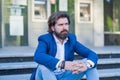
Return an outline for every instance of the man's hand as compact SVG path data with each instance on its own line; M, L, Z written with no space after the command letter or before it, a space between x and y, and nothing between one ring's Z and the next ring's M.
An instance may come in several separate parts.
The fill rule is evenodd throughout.
M73 72L75 74L79 74L77 73L82 72L86 70L87 70L87 65L85 63L78 61L80 62L74 61L66 61L65 64L65 70L69 70Z

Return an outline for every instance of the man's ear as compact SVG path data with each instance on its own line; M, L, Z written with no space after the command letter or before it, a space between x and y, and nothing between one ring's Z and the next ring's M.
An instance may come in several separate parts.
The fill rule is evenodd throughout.
M54 26L51 27L52 31L54 31Z

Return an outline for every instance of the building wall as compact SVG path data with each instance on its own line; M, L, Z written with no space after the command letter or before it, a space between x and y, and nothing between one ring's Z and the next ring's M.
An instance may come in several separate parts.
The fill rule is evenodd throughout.
M104 5L103 7L104 1L102 0L94 0L94 46L99 47L103 47L104 45L104 11L103 13L104 9Z
M104 23L103 18L103 0L89 0L92 1L92 20L93 18L92 22L88 23L83 23L79 22L78 18L79 12L79 1L81 0L75 0L75 33L77 36L78 41L79 41L83 44L87 46L91 46L100 47L104 46L104 38L103 21ZM28 28L28 32L29 36L28 34L29 46L32 47L36 47L38 43L37 38L38 40L38 36L42 34L47 33L48 28L47 24L47 20L43 21L33 21L32 18L32 7L31 3L32 5L32 0L28 0L28 26L29 26ZM48 9L49 7L48 15L50 15L50 2L48 2Z
M75 0L75 33L77 36L79 41L85 45L87 46L91 46L100 47L104 46L104 40L103 36L104 38L104 34L103 27L104 29L103 24L103 0L90 0L92 3L92 18L93 18L92 22L87 22L83 23L79 21L78 20L79 14L78 10L79 12L78 8L79 10L79 1L81 0Z
M48 28L47 24L47 20L41 21L42 20L36 21L35 22L32 18L32 0L28 0L28 9L29 7L28 12L29 12L28 15L29 16L28 19L28 26L29 26L28 30L29 36L28 34L29 46L32 47L36 47L38 43L38 37L42 34L48 33L47 32ZM49 7L50 8L50 4L48 1L48 9ZM48 14L49 16L50 14L50 9L49 9Z
M94 31L93 33L94 26L94 22L83 22L79 21L79 17L78 19L79 15L79 5L80 7L79 3L80 5L80 0L75 0L75 33L77 36L79 41L83 44L87 46L93 46L94 41L93 43L94 39L94 35L93 37Z

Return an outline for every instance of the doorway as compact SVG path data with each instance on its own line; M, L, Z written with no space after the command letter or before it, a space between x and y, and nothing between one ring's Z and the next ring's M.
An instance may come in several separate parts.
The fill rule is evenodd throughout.
M4 32L3 30L4 34L3 32L4 36L4 41L3 39L4 43L3 46L27 46L28 44L28 9L27 11L28 7L27 0L3 0L3 28Z

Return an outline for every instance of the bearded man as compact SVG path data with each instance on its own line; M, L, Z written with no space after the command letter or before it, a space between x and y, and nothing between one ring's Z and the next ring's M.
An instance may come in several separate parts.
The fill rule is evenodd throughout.
M69 32L70 19L68 14L64 12L55 12L49 17L48 24L48 29L49 29L47 34L40 35L38 39L38 46L35 52L34 59L38 64L38 66L35 70L31 77L31 80L81 80L84 75L86 75L86 79L89 80L99 80L98 73L96 67L98 59L98 58L97 54L83 45L79 42L77 40L75 35L70 33ZM80 56L84 57L86 59L74 61L74 53L76 53Z

